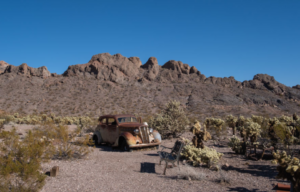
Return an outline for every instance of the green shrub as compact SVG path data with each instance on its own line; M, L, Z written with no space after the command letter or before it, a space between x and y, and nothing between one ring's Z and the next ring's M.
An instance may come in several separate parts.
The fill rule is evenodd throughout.
M186 129L187 125L190 123L183 108L180 106L180 102L176 101L169 101L165 106L160 113L156 114L155 116L151 118L149 122L149 126L154 128L158 130L164 139L165 138L170 136L174 137L177 137L181 135Z

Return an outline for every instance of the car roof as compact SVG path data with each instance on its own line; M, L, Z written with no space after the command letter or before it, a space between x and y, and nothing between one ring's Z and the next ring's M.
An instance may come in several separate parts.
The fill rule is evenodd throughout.
M125 117L135 117L135 115L129 114L119 114L115 115L105 115L99 117L101 118L105 118L103 117L107 118L111 118L110 117L114 118Z

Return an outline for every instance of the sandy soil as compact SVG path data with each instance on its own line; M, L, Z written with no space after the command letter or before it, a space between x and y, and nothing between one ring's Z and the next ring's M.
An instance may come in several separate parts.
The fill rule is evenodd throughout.
M212 141L206 143L207 146L213 147L218 151L224 153L221 164L229 164L229 167L221 169L223 173L230 182L229 184L222 184L215 181L220 178L219 172L213 171L204 166L192 168L198 173L206 175L205 179L200 181L193 181L177 179L180 170L176 167L167 169L167 175L162 175L163 171L164 165L158 165L159 157L156 150L146 151L122 152L117 150L113 150L108 146L100 146L96 148L90 153L86 159L67 161L52 161L43 165L44 171L49 171L52 166L60 166L60 171L58 177L48 177L42 192L89 191L150 191L242 191L246 192L255 191L273 191L276 183L284 181L274 179L277 173L276 166L271 164L269 160L254 161L247 159L243 156L234 154L230 148L226 147L227 137L224 137L224 140L216 147ZM176 139L162 141L162 145L172 147ZM186 133L185 137L190 138L192 133ZM180 164L181 170L184 170L186 165Z

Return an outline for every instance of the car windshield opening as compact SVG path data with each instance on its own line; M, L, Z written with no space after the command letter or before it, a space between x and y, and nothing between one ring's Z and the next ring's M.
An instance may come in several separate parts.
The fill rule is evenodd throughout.
M122 117L118 118L118 120L119 123L133 122L137 122L137 119L134 117Z

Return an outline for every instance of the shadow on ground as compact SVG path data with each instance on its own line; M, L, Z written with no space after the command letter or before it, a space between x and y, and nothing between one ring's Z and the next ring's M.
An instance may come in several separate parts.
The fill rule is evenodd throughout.
M224 170L229 170L236 171L242 173L250 174L254 176L260 176L267 177L271 179L274 179L276 177L277 173L276 167L275 166L265 165L250 165L246 168L239 168L231 166L230 166Z
M233 188L229 188L228 192L229 191L240 192L257 192L262 190L256 189L250 190L246 188L242 187L237 187Z

